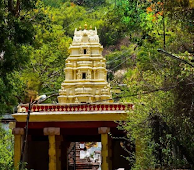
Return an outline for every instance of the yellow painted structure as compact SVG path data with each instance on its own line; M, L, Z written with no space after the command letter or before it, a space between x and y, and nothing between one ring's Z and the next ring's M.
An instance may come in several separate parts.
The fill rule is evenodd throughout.
M109 152L110 154L109 149L109 138L108 133L110 132L110 128L106 127L100 127L98 130L99 134L101 134L101 140L102 148L101 152L102 160L102 164L101 166L102 170L110 170L110 157Z
M14 164L15 170L19 170L19 165L21 153L21 135L15 135L14 138L14 152L15 150L14 155Z
M41 124L41 122L45 125L43 128L44 135L48 135L49 143L49 170L62 170L61 155L61 144L62 140L60 132L60 126L62 123L79 122L77 123L83 122L87 124L88 121L97 122L101 122L107 126L106 122L123 121L127 119L127 113L128 107L118 103L113 103L112 96L110 89L110 85L107 81L106 59L102 55L103 48L99 42L99 39L96 28L87 30L87 25L84 30L75 30L73 41L69 49L70 55L66 60L65 79L62 83L58 98L58 104L36 104L31 108L30 121L36 128L36 124ZM112 151L111 140L108 134L111 128L107 127L99 127L97 124L98 132L95 133L101 134L102 150L101 154L102 158L102 170L112 170L112 163L111 159L112 155ZM29 105L23 104L18 106L18 113L11 115L16 119L18 126L22 126L22 122L26 122L28 106ZM13 131L15 136L14 159L14 165L17 166L19 162L21 153L21 133L14 133L14 129ZM52 127L53 122L58 122L59 123L58 127ZM47 122L51 127L46 127ZM64 141L66 136L63 133ZM14 169L18 170L18 168Z
M14 168L15 170L19 170L19 165L21 153L21 140L22 136L24 133L24 129L22 128L14 128L12 131L14 135Z
M105 103L112 103L112 96L110 92L110 85L107 81L106 59L102 56L102 52L103 48L99 42L99 38L97 34L97 29L93 30L91 29L87 30L87 24L84 30L79 30L75 29L73 41L71 46L69 47L70 55L66 60L65 79L61 86L61 90L59 90L59 95L58 99L59 103L92 103L96 102Z
M101 138L102 148L101 154L102 158L102 170L110 169L109 168L109 162L108 164L109 160L108 143L108 135L106 132L105 134L101 134Z
M57 159L56 155L57 155L56 151L57 153L56 148L56 135L60 135L60 128L57 128L52 127L48 128L44 128L43 133L44 131L44 135L48 135L49 141L49 153L48 151L49 155L49 170L59 170L61 169L57 169Z
M57 166L56 168L56 147L55 144L56 146L55 136L53 135L49 135L49 170L56 170Z
M69 113L65 114L60 112L52 113L31 113L30 120L30 122L51 122L56 121L60 122L67 121L105 121L126 120L127 116L127 114L123 112L124 113L105 113L101 112L97 113L96 112L91 114L92 113L75 113L71 114ZM16 118L16 120L20 122L24 122L26 121L27 113L19 113L12 116L15 118Z

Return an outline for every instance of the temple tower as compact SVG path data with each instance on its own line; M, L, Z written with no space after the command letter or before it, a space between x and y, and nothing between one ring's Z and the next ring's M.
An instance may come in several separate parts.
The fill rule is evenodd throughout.
M97 29L92 30L91 26L88 31L85 23L85 30L78 29L80 30L75 29L73 41L69 48L70 56L66 59L65 78L61 86L59 93L58 99L59 103L113 103L111 92L110 94L110 86L107 80L106 59L102 56L102 52L103 48L99 42L99 37L97 34Z
M72 156L68 154L71 149L70 142L101 142L102 147L101 154L102 159L101 170L110 170L122 168L130 169L129 161L123 157L129 157L128 152L125 153L120 143L119 138L126 135L124 131L118 129L117 121L126 121L128 116L127 111L133 108L132 104L113 103L112 96L110 92L110 86L107 81L106 59L102 55L102 50L103 48L99 42L99 38L97 34L97 30L87 29L86 24L84 30L78 29L80 30L75 29L75 33L72 44L70 47L70 56L66 59L65 78L59 91L58 99L59 103L32 103L20 104L18 107L18 112L12 115L15 119L15 128L13 129L14 139L14 166L15 170L19 170L19 167L21 154L23 154L24 160L27 164L27 169L42 170L71 170L72 167L67 159ZM78 169L79 162L74 161L74 169ZM74 159L76 161L76 154L72 154L75 156ZM26 148L23 153L22 148ZM26 129L28 126L28 132Z

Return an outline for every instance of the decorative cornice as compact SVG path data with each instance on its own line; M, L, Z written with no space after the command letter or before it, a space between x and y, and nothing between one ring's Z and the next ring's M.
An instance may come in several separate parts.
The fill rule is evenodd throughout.
M82 112L76 111L78 112L74 112L68 111L70 112L34 112L30 114L30 122L63 122L80 121L78 122L85 121L85 122L92 121L123 121L127 120L127 113L124 111L105 111L101 112L101 111L96 112L96 111L91 112L85 111L86 112ZM27 113L19 113L11 115L16 119L17 122L25 122L26 120Z
M123 105L125 104L111 103L113 104L68 104L34 104L31 109L32 112L83 112L87 111L91 112L102 111L126 111L134 108L132 104ZM25 108L24 110L26 111L25 114L28 110L28 104L21 104L20 106L21 108ZM20 113L25 113L23 112L17 112Z

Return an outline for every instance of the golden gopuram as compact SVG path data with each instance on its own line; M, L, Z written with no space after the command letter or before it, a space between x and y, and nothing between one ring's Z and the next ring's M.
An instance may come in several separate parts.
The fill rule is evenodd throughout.
M28 132L25 152L24 153L24 159L26 163L26 168L36 170L76 170L95 169L101 170L130 169L129 163L124 157L129 155L123 148L124 141L122 137L126 135L123 131L118 129L116 121L125 121L127 117L127 110L132 109L132 105L128 104L114 103L112 97L110 90L110 85L107 81L106 59L102 55L103 48L99 41L99 37L96 29L88 28L86 24L84 29L75 29L73 40L69 48L70 55L66 60L65 75L65 79L62 83L59 91L58 104L34 104L31 106L30 117L28 125ZM19 166L24 136L26 129L26 120L29 109L29 104L20 104L18 107L18 112L12 115L16 121L15 128L13 129L14 139L14 162L15 170L19 170ZM94 152L91 157L83 157L83 153L87 153L87 148L82 146L88 142L93 143L97 142L101 144L100 150ZM128 150L134 150L129 145Z
M112 103L112 96L110 92L110 85L107 81L106 59L102 56L102 52L103 48L99 42L99 36L98 38L96 27L95 30L89 29L91 30L85 30L87 29L77 31L77 29L75 29L73 41L71 46L69 47L70 55L66 60L65 77L61 90L59 91L59 95L58 99L59 103Z

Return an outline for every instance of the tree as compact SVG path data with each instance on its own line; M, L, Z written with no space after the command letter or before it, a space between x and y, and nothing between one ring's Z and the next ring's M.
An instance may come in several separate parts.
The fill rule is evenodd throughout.
M190 62L192 58L191 49L193 38L192 30L186 26L188 23L182 15L176 13L177 17L172 16L172 11L178 8L177 11L187 9L178 4L174 6L168 0L165 4L158 1L150 1L137 6L141 12L138 31L134 30L131 35L131 29L124 34L131 37L131 45L120 53L124 54L125 50L129 49L127 57L133 56L129 61L128 67L122 83L128 84L125 92L120 97L122 101L129 101L135 105L135 110L130 111L128 120L123 127L127 132L127 136L135 142L133 143L138 143L141 148L137 154L136 161L132 169L146 169L159 167L164 169L181 168L193 168L193 163L192 159L193 155L193 143L192 139L194 128L192 124L193 116L193 77L193 68L186 64L168 57L157 52L157 49L165 47L169 51L174 52L179 57ZM119 57L119 52L115 52L109 55L113 60ZM132 45L136 46L136 52L130 49ZM189 12L188 18L192 17L193 13ZM170 4L172 8L164 8Z
M14 105L17 101L14 95L16 88L14 84L18 80L14 81L14 75L13 70L19 70L28 60L28 56L25 56L23 52L23 46L30 44L33 40L34 36L34 28L32 24L32 19L30 15L31 10L35 8L36 1L26 1L24 0L20 1L6 0L0 2L0 90L0 100L1 106L0 113L5 112L12 112L9 110L12 110L10 106Z
M11 130L7 131L5 131L1 126L0 129L0 156L1 154L0 159L0 170L9 170L13 169L13 135L11 134Z

